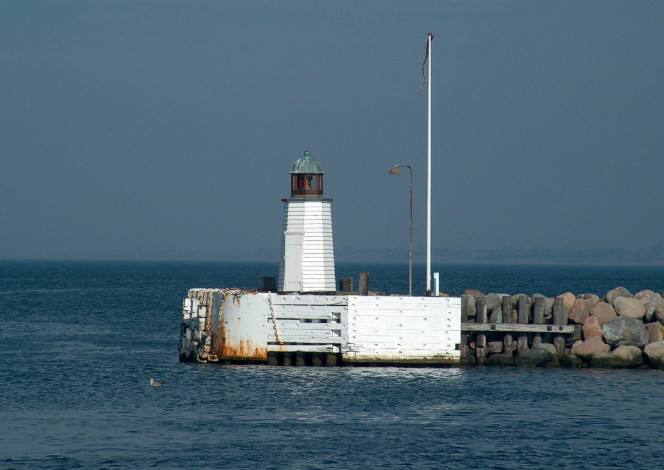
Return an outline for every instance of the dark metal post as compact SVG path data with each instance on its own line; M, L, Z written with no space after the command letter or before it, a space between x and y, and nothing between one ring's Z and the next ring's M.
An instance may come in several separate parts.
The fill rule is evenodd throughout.
M412 269L413 247L412 234L413 212L413 184L412 167L408 165L395 165L390 171L390 175L397 175L401 174L400 168L404 167L409 169L410 177L410 210L409 217L410 215L409 236L409 295L412 296Z

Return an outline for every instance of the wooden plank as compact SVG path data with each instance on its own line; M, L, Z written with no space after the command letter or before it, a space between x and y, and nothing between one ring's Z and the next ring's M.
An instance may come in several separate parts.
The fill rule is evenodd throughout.
M519 324L490 324L468 323L463 323L461 326L461 331L476 331L487 332L491 331L502 332L531 332L569 334L573 333L574 329L574 325L559 325L541 324L543 325L529 324L525 325Z
M326 335L285 335L280 332L279 338L282 343L292 343L315 344L343 344L343 338L341 337ZM273 332L267 335L267 341L280 344Z
M276 324L281 334L281 331L303 331L326 330L342 330L342 324L338 322L303 322L299 320L287 319L278 319ZM274 323L272 319L268 319L268 328L272 327Z
M275 307L278 305L298 305L296 306L306 305L323 306L321 305L338 306L347 306L348 302L348 296L322 295L295 294L271 294L272 302Z

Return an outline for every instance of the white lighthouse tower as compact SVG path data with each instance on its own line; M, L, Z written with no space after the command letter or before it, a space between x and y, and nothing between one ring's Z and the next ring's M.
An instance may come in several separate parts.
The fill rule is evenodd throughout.
M331 212L331 199L323 196L323 180L324 170L318 161L310 157L310 152L306 151L303 157L294 162L291 171L291 197L282 199L284 206L283 232L278 290L285 292L326 292L335 291L335 272Z

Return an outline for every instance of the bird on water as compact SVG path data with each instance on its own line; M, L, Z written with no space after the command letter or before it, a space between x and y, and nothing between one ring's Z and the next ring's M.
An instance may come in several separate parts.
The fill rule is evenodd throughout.
M158 387L163 385L166 382L162 381L156 381L152 378L150 378L150 385L154 387Z

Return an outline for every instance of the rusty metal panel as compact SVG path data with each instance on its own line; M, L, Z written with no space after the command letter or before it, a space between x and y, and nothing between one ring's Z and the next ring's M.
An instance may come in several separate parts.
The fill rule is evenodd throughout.
M267 299L267 294L248 291L233 290L224 292L220 311L218 315L219 322L214 339L214 352L220 359L237 360L267 360L267 347L266 318L269 313L269 307Z
M460 298L424 297L348 296L348 342L343 351L344 360L351 362L456 362L460 359L460 351L456 350L456 345L460 342L461 326L461 305Z

